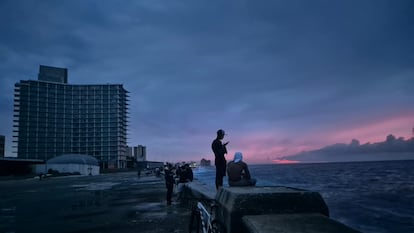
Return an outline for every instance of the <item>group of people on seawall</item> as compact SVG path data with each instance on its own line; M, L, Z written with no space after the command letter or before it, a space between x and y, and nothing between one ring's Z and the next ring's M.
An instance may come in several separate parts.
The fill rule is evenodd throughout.
M217 136L213 141L211 147L215 157L216 174L215 181L216 188L217 190L223 186L223 180L227 172L228 180L228 184L231 186L254 186L256 183L256 179L252 178L249 171L248 166L243 160L243 154L240 152L235 152L233 160L227 163L225 156L227 153L227 148L226 148L229 142L222 143L226 132L220 128L217 132ZM174 166L168 162L164 168L164 175L167 191L166 199L167 205L171 205L174 185L177 185L177 193L180 195L183 184L193 181L193 173L189 164L179 165Z
M222 142L225 135L225 131L220 128L217 132L217 137L213 141L211 146L215 156L216 175L215 182L217 191L223 184L223 179L226 175L227 171L228 178L228 182L230 186L254 186L256 183L256 179L252 178L251 177L247 164L243 160L243 156L241 152L235 152L233 160L227 163L225 156L227 153L227 149L228 141L224 143Z
M194 181L193 180L193 172L190 166L186 163L187 164L173 166L173 165L169 163L168 162L164 168L164 175L167 191L166 202L167 200L167 205L171 205L172 201L172 197L174 186L175 185L177 185L177 191L180 195L181 192L182 186L185 183Z

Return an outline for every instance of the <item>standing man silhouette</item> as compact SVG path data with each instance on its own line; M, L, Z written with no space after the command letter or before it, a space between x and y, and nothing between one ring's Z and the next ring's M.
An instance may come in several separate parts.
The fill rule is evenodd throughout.
M220 129L217 132L217 136L215 140L212 143L212 149L214 153L215 157L216 174L216 178L215 182L217 191L222 185L223 187L223 178L226 174L226 163L225 154L227 154L227 152L226 145L230 142L227 142L223 144L222 141L224 137L225 133L224 130Z

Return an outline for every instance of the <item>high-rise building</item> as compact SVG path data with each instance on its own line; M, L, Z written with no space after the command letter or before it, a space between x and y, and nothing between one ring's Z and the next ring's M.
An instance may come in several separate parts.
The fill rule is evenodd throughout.
M5 136L1 135L0 136L0 157L4 157L5 155Z
M120 84L85 85L73 85L67 84L67 69L51 67L40 66L38 80L26 80L15 84L14 105L14 141L17 145L17 158L32 159L41 159L46 160L50 158L65 154L85 154L93 156L99 160L101 168L126 168L128 91Z

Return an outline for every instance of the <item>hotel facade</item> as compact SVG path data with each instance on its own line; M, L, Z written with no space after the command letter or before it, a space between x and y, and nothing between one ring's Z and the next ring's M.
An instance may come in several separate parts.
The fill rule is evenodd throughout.
M24 159L39 159L46 160L63 154L80 154L91 155L98 159L101 168L126 168L128 112L128 93L121 84L83 85L74 85L68 84L68 74L67 69L44 66L40 66L38 80L26 80L15 84L14 99L14 123L13 138L14 146L17 150L17 157Z

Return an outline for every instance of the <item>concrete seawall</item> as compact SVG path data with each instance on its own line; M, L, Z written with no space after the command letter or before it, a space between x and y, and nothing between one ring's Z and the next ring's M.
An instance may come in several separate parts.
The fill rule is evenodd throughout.
M328 233L353 233L359 232L334 220L329 218L329 209L325 202L319 193L305 190L279 186L255 187L224 187L217 192L208 187L197 182L187 183L183 188L183 198L189 200L215 200L219 205L216 211L216 218L220 220L226 227L228 233L261 233L280 232L288 233L305 232L312 233L317 232Z

